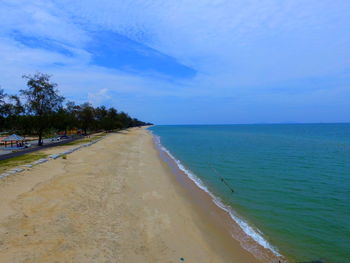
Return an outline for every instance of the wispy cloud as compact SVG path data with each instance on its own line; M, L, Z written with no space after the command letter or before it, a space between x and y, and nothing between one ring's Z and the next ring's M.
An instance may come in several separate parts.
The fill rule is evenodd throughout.
M91 104L95 106L104 105L109 106L110 102L110 101L112 98L108 93L108 89L106 88L102 88L104 89L101 89L95 93L88 93L88 99Z

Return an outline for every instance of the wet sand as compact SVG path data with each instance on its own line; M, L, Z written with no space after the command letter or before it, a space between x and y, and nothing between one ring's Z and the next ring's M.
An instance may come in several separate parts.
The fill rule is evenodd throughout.
M150 134L143 129L136 128L121 133L111 134L96 144L73 153L65 159L59 158L35 167L27 171L0 180L0 262L161 262L228 262L247 263L262 262L243 249L238 241L234 240L224 225L213 219L222 217L213 210L208 210L200 205L208 202L197 202L186 187L181 184L169 165L161 159Z

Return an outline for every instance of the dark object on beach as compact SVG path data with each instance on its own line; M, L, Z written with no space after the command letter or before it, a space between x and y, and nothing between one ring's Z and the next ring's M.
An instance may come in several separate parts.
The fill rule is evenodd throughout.
M186 260L182 257L179 259L182 261Z

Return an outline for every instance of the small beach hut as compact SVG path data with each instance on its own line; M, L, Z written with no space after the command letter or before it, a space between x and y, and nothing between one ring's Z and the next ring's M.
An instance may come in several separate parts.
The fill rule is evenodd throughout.
M18 146L19 142L22 146L24 141L25 141L24 137L19 136L15 134L13 134L7 137L2 140L5 144L5 148L7 146L7 142L9 142L11 145L12 148L14 141L16 144L16 146Z

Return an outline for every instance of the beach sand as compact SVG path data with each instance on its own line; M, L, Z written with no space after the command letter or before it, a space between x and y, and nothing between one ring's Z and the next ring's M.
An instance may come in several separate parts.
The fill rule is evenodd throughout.
M68 155L66 159L59 158L35 167L27 171L0 180L0 262L124 262L128 263L145 262L217 262L248 263L260 262L240 246L220 224L216 224L206 213L210 213L192 200L189 191L179 183L168 164L161 159L150 134L145 129L135 128L127 131L111 134L96 144Z

